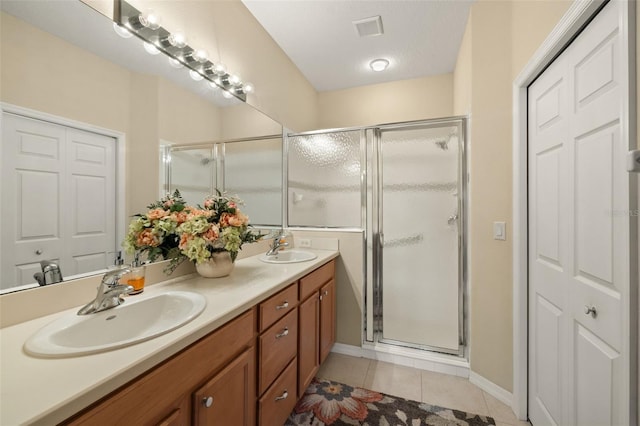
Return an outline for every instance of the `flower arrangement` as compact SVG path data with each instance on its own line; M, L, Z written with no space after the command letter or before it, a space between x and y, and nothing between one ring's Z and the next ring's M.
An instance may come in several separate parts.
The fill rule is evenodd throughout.
M233 262L244 243L259 241L262 235L253 231L249 224L249 218L237 207L243 203L238 197L227 196L216 189L216 195L209 196L204 201L204 206L191 207L186 203L177 189L173 194L149 205L147 213L135 215L129 226L129 230L122 245L128 255L135 252L146 253L148 261L155 261L160 257L172 260L165 271L172 272L183 260L188 259L197 264L205 263L216 252L229 252Z
M128 232L122 245L126 253L131 254L135 252L146 253L148 260L153 262L161 256L165 259L177 259L181 254L178 247L180 238L177 232L178 227L187 220L187 213L190 209L177 189L173 194L168 195L162 199L147 206L148 212L144 214L136 214L130 224Z
M198 265L205 262L216 252L228 252L234 262L243 244L257 241L263 236L253 231L249 224L249 218L241 212L239 207L242 203L241 199L223 194L216 190L217 195L210 196L204 200L204 207L190 208L185 221L178 227L177 231L180 237L179 245L180 253Z

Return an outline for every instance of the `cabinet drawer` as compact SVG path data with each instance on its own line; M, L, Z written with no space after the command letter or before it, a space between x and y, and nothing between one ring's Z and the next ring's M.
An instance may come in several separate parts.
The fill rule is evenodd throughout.
M297 355L297 336L298 332L297 321L297 308L296 308L263 333L259 338L259 394L263 393L291 360Z
M260 304L259 310L260 326L260 332L264 331L279 319L296 307L298 299L298 285L295 283Z
M259 424L265 426L283 425L296 404L296 396L297 392L296 385L297 361L295 358L289 364L284 371L262 397L259 401Z
M335 274L335 261L333 260L326 264L311 273L300 279L300 300L303 300L315 291L316 291L324 284L333 278Z

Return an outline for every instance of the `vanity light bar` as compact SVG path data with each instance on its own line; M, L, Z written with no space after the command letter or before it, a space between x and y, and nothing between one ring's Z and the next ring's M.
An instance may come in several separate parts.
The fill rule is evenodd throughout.
M246 102L246 94L254 92L254 85L248 82L244 82L236 75L229 73L224 64L211 62L206 51L199 49L195 49L188 45L186 36L180 32L171 33L160 25L160 18L150 11L142 12L123 0L115 1L114 19L122 31L128 31L153 47L169 56L173 66L179 68L181 64L187 69L194 80L207 80L212 87L217 87L223 90L225 97L232 95Z

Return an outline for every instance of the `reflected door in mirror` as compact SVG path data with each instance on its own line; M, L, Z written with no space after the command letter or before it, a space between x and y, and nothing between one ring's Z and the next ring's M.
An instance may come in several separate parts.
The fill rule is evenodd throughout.
M2 182L2 243L0 255L2 264L1 288L34 283L33 274L40 271L40 260L56 260L65 277L104 268L108 264L107 253L116 250L115 209L115 142L113 138L46 122L4 113L3 117L2 144L2 167L4 171Z

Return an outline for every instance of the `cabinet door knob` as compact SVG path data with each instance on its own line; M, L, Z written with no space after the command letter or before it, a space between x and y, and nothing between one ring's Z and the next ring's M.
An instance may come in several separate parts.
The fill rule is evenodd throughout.
M585 305L584 310L584 312L586 315L590 315L592 318L596 318L597 314L597 311L595 306L593 306Z
M288 395L288 391L286 389L282 394L282 395L275 398L275 401L279 401L287 399Z
M36 251L35 249L35 254L37 255L41 255L43 253L41 249L37 249Z
M276 334L275 338L278 339L279 339L288 335L289 334L289 330L288 327L285 327L281 333Z
M328 294L328 290L325 290L323 294L323 296L327 296Z
M211 407L213 403L213 399L214 400L212 396L206 396L208 397L203 397L202 402L203 406L207 408Z
M286 300L283 304L279 305L276 306L276 310L278 310L285 309L289 307L289 304Z

